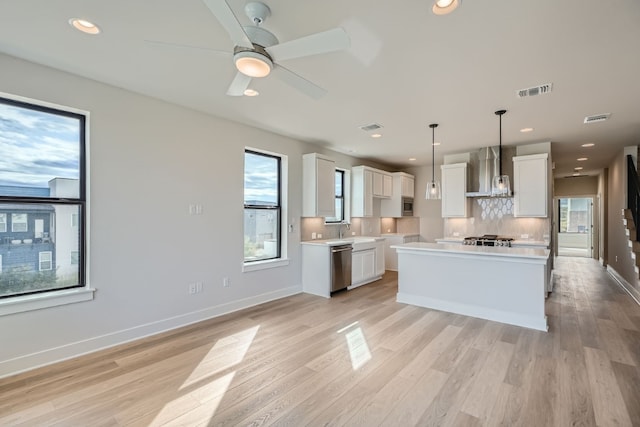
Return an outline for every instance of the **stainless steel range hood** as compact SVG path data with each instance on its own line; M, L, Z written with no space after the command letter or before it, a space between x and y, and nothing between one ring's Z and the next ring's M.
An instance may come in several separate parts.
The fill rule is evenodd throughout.
M468 197L491 197L492 178L499 172L499 146L485 147L474 153L471 153L470 160L470 188L474 190L464 194ZM503 174L512 175L512 165L513 149L502 146L502 153L504 157L502 166L503 170Z

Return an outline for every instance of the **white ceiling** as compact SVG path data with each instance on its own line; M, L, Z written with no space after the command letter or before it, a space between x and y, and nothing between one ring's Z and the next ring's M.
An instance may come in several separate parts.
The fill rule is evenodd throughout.
M432 0L405 0L401 2L358 0L266 0L273 13L263 24L283 42L341 25L351 37L350 50L286 61L283 65L329 91L321 100L314 100L273 78L254 79L251 86L261 92L259 97L228 97L225 93L236 72L228 57L204 50L161 46L149 40L231 51L234 43L201 0L25 0L0 2L0 51L5 53L294 138L324 145L334 150L395 165L431 164L430 123L440 123L436 131L436 163L445 154L463 152L498 143L498 120L493 111L507 108L503 121L503 145L552 141L556 175L569 175L577 165L576 157L590 157L580 164L589 173L605 167L622 146L640 144L640 0L467 0L451 15L437 16L431 13ZM89 19L103 28L99 36L89 36L72 29L67 21L74 16ZM552 93L530 98L516 98L517 89L553 82ZM246 0L227 0L243 26L250 23L243 11ZM358 127L370 123L381 123L383 137L375 140ZM607 122L583 124L584 116L611 112ZM532 133L519 133L522 127L536 128ZM596 143L594 148L581 148L582 143Z

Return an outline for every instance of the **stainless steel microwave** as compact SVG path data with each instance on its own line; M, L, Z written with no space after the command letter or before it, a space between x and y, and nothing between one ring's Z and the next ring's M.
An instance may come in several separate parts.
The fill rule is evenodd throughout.
M402 197L402 216L413 216L413 198L406 197Z

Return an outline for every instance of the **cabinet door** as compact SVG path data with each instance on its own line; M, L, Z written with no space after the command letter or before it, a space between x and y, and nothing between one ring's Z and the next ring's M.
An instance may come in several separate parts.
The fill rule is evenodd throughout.
M317 207L318 215L321 216L330 217L335 216L335 163L318 157L317 161L316 174L317 184Z
M548 217L548 173L547 169L548 155L546 154L537 155L519 156L513 158L514 164L514 217Z
M385 241L380 241L376 243L375 258L376 267L375 276L379 276L385 273L385 263L386 259L385 254Z
M375 249L367 249L369 250L362 251L363 255L363 267L362 267L364 279L369 279L376 276Z
M364 251L358 252L352 252L352 285L358 284L363 281L365 277L363 268L364 262Z
M383 175L383 196L387 198L388 198L392 197L393 193L393 177L390 175L385 175L387 174Z
M351 196L352 204L351 217L369 217L373 215L373 196L372 191L373 177L372 172L361 167L354 167L352 170L352 189Z
M384 194L384 185L383 174L376 172L371 172L373 177L373 196L376 197L382 197Z
M403 176L402 178L401 176L402 197L409 197L413 198L414 196L414 178L411 178Z
M442 174L442 217L467 217L469 209L467 199L465 195L467 187L467 163L443 165L441 168Z

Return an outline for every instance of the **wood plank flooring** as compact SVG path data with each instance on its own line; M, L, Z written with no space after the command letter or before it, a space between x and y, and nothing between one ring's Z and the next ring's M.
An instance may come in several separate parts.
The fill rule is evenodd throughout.
M249 425L302 426L406 426L419 425L466 426L640 426L640 307L627 296L595 261L584 258L558 258L555 274L557 287L545 303L551 331L547 333L396 303L397 275L389 271L382 280L327 299L302 294L272 302L198 324L5 379L0 380L0 426L240 426Z

